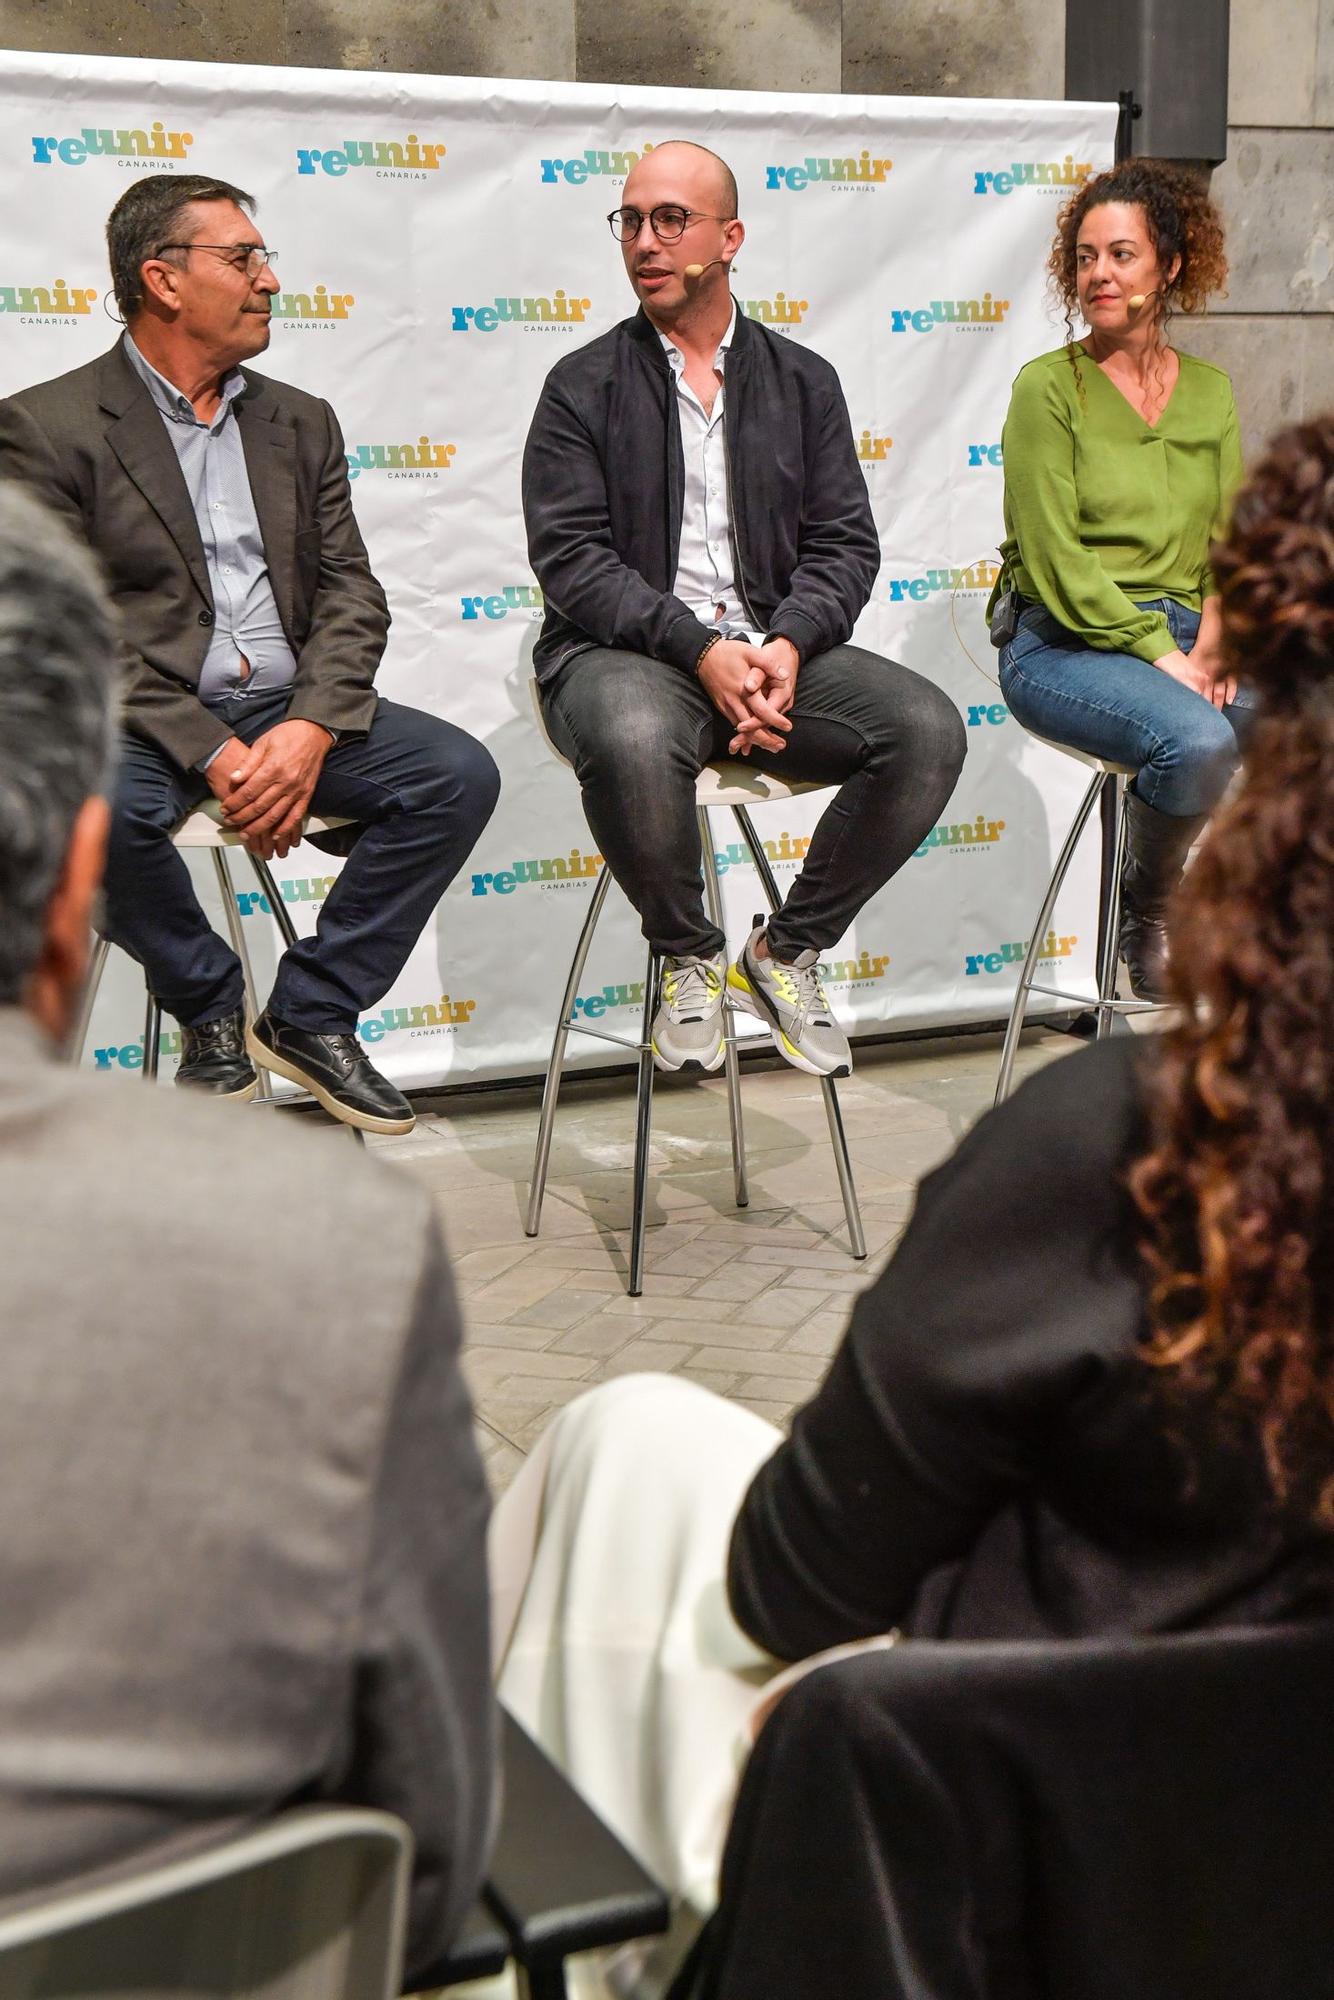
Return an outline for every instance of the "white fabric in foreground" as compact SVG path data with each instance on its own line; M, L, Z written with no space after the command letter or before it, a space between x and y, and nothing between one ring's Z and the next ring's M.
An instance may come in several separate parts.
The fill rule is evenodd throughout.
M731 1525L754 1472L781 1442L781 1433L753 1413L674 1376L628 1376L605 1385L560 1412L497 1507L492 1529L493 1633L499 1695L609 1823L668 1888L705 1913L715 1903L717 1870L751 1712L779 1664L742 1634L727 1606L724 1577Z

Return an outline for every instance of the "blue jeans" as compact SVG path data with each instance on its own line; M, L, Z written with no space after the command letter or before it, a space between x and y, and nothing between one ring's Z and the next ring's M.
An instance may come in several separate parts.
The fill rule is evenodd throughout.
M1136 770L1133 789L1146 805L1171 816L1207 815L1227 786L1254 710L1249 690L1239 690L1235 702L1221 709L1155 666L1129 654L1097 650L1058 622L1043 606L1031 605L1023 611L1015 637L1000 653L999 681L1007 705L1020 723L1038 735ZM1140 608L1163 613L1181 652L1190 654L1198 633L1200 614L1165 598L1144 603Z

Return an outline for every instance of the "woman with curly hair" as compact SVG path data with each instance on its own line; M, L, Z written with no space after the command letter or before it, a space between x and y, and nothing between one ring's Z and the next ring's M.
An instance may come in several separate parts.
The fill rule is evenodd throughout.
M1027 364L1015 381L1004 433L1006 535L1001 586L1016 592L1021 615L1000 659L1001 690L1017 719L1037 734L1133 769L1126 796L1128 850L1122 885L1121 948L1134 994L1160 1001L1166 994L1165 906L1190 847L1234 768L1247 698L1220 665L1217 599L1207 549L1242 473L1236 412L1227 375L1169 345L1172 309L1194 310L1225 285L1227 270L1220 219L1203 186L1184 170L1164 162L1133 158L1090 180L1061 208L1049 268L1053 288L1065 308L1068 338L1062 347ZM1076 310L1089 330L1074 339Z
M1057 1640L1259 1626L1334 1614L1334 415L1281 435L1237 500L1231 536L1216 552L1223 677L1245 676L1260 706L1240 785L1215 816L1175 906L1170 991L1181 1012L1164 1035L1114 1038L1049 1063L974 1127L952 1158L923 1180L904 1238L878 1280L861 1295L826 1377L785 1438L755 1413L678 1377L625 1376L568 1405L546 1431L496 1512L491 1579L501 1694L660 1875L697 1913L709 1909L740 1753L791 1678L829 1648L902 1639ZM898 1989L889 1972L857 1993Z

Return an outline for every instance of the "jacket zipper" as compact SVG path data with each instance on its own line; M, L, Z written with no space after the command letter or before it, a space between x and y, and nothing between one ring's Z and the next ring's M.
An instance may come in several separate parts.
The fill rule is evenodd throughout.
M756 618L745 593L744 572L740 551L737 519L731 475L730 449L727 434L727 405L725 401L724 420L724 449L725 483L728 501L729 519L729 535L734 567L734 579L739 600L751 630L760 631L764 629Z

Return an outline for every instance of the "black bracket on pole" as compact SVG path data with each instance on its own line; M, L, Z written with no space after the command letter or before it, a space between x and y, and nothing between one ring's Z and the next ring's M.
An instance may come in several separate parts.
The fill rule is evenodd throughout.
M1131 156L1134 150L1133 141L1133 123L1142 116L1143 106L1135 100L1135 91L1131 89L1118 92L1119 112L1115 143L1115 160L1118 164Z

